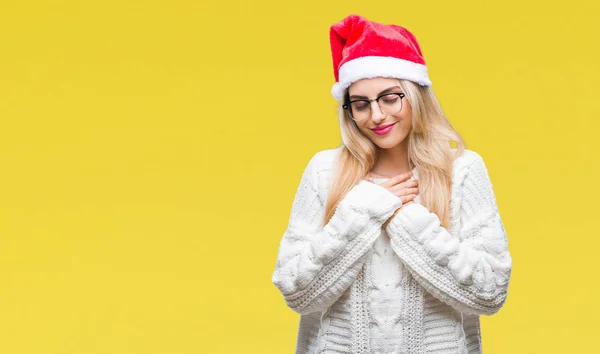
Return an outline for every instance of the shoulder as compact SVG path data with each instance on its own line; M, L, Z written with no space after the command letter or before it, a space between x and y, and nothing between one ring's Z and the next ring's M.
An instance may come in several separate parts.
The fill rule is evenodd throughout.
M331 171L333 168L342 150L343 146L340 145L339 147L327 149L322 150L315 152L311 159L310 158L309 164L314 173L318 175L323 172Z
M487 169L483 157L474 150L464 149L460 155L453 161L453 180L454 184L461 184L466 178L481 177L482 173L483 173L487 179Z
M464 149L460 155L454 160L453 167L456 172L470 168L474 164L479 164L483 163L483 159L481 155L474 150ZM453 149L454 152L457 149Z
M480 154L472 150L465 149L461 154L454 162L453 179L452 183L454 188L462 190L462 194L466 193L465 189L473 193L479 193L483 191L487 191L492 189L492 184L489 173L483 158Z
M315 153L314 157L318 161L318 165L320 169L331 169L338 158L342 150L343 146L340 145L339 147L329 149L321 150Z
M327 193L333 170L337 160L342 150L343 145L338 146L340 147L321 150L314 153L307 165L304 172L303 179L306 179L317 193L322 203L325 203Z

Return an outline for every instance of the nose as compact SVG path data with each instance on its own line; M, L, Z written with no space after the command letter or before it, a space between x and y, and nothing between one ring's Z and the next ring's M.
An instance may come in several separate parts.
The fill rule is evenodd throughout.
M386 116L377 102L378 101L373 101L375 102L371 102L371 120L376 124L378 124L385 119Z

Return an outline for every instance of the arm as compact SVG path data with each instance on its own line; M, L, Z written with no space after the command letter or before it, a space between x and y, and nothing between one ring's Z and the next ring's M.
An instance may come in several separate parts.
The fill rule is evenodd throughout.
M383 222L401 205L401 200L379 185L363 180L353 187L337 206L335 213L325 226L321 226L324 214L324 206L318 194L317 153L309 162L304 172L295 196L288 225L280 242L278 255L272 281L283 295L288 306L296 312L302 314L328 309L346 290L358 274L374 241L381 235Z
M402 208L386 227L394 250L404 262L412 275L431 294L463 313L491 315L499 311L505 302L512 268L512 261L508 248L507 238L497 206L491 182L483 160L477 155L477 159L468 166L461 190L462 196L460 204L460 222L459 235L454 235L440 225L440 219L421 204L413 203Z

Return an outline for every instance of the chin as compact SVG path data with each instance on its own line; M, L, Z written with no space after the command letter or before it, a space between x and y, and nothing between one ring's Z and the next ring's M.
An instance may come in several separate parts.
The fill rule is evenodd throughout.
M402 142L374 142L376 146L377 146L382 149L390 149L400 144Z
M380 137L378 140L377 138L372 140L373 143L377 146L382 149L389 149L397 146L401 144L406 138L406 136L400 137L394 136L390 136L388 137Z

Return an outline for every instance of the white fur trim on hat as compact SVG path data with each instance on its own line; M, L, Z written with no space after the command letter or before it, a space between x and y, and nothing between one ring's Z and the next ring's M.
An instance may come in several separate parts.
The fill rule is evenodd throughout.
M345 89L349 87L354 82L366 78L383 77L403 79L415 82L423 86L431 86L432 84L428 76L427 66L406 60L393 57L366 56L351 60L343 64L339 70L339 81L333 85L331 92L333 96L337 101L341 100Z

